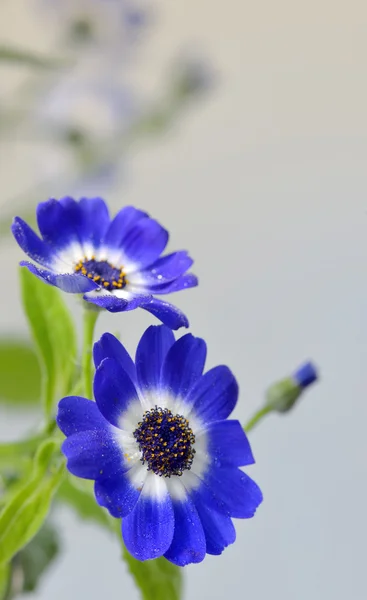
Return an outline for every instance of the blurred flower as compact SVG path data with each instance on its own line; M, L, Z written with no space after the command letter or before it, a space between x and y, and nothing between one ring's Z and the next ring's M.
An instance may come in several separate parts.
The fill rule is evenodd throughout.
M44 269L26 261L19 263L45 282L71 293L83 293L85 300L111 312L128 311L140 307L150 312L173 329L189 325L186 316L174 306L153 296L167 294L195 286L198 282L196 276L186 272L194 262L184 250L160 257L167 244L169 235L158 222L150 218L148 214L132 207L124 207L111 221L105 202L100 198L83 198L78 202L68 196L58 201L53 199L39 204L37 210L37 221L43 240L20 218L16 217L12 226L13 235L22 249Z
M131 91L117 75L108 66L91 64L89 68L83 68L77 67L56 81L44 95L41 102L36 110L36 126L49 130L55 137L72 145L79 146L85 142L95 143L108 138L113 138L122 134L136 114L135 100Z
M107 332L93 348L96 371L94 382L95 402L79 397L68 397L61 400L56 421L67 438L62 447L69 471L79 477L95 480L96 501L118 519L122 517L122 533L127 549L138 560L153 559L162 555L179 566L203 561L206 553L218 555L235 540L235 530L231 518L251 518L262 500L262 494L255 482L238 467L254 463L250 445L238 420L227 420L237 402L238 388L235 378L226 366L218 366L203 374L206 354L206 342L189 334L175 341L172 331L164 326L150 326L138 344L135 364L119 341Z
M318 374L316 368L310 361L300 366L293 374L293 375L273 384L268 390L266 394L266 406L271 410L279 412L287 412L293 407L304 391L308 387L318 380Z
M142 1L136 0L41 0L43 7L49 9L42 15L53 17L58 29L65 33L66 42L78 44L79 48L86 48L95 47L112 52L133 41L147 20L149 11Z

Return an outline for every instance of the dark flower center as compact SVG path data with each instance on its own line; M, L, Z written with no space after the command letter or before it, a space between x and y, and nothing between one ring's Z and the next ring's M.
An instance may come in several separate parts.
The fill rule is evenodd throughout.
M91 279L106 289L110 291L122 289L126 286L127 281L122 268L117 268L112 265L106 260L96 261L93 257L90 259L86 259L79 261L75 267L75 272L83 275Z
M160 476L169 477L173 475L181 476L186 469L190 469L192 464L195 452L193 446L195 442L195 437L186 419L180 415L173 415L170 410L156 407L145 413L142 421L138 423L138 427L133 434L139 445L139 448L142 453L141 460L143 464L147 463L149 470Z

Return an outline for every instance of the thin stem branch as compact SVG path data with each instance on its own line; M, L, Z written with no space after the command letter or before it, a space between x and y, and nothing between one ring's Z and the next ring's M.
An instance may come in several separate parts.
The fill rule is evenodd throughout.
M100 311L93 308L84 308L84 325L83 344L82 367L83 384L85 396L90 399L93 399L92 374L92 364L91 360L92 356L92 349L95 325Z
M249 433L262 419L262 418L272 411L272 407L268 406L264 406L264 407L258 410L250 419L244 427L244 432Z

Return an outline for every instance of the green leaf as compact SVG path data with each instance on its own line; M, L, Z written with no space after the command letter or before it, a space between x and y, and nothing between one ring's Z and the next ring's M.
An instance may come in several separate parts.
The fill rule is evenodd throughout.
M57 385L61 383L61 393L66 394L70 390L75 369L77 350L75 331L70 314L58 289L41 281L23 267L20 271L23 306L40 356L43 372L43 398L45 413L48 419L51 414Z
M39 55L29 51L9 46L0 45L0 62L3 62L31 67L46 69L64 66L66 62L62 60Z
M45 434L39 434L27 439L15 442L4 443L0 444L0 468L4 465L14 465L23 463L25 461L29 460L31 454L32 456L45 438Z
M0 339L0 400L16 404L32 404L40 401L41 389L41 375L39 363L36 353L34 351L26 341L20 340Z
M101 525L108 529L111 529L107 512L98 505L94 497L92 488L87 488L88 482L82 482L78 486L78 481L73 478L68 476L62 483L58 491L57 499L73 508L80 517L86 520L92 521Z
M55 558L59 551L59 537L54 527L46 522L29 544L22 549L14 558L13 564L16 569L21 571L23 581L22 592L30 592L35 590L41 577L50 564Z
M5 600L8 590L9 587L10 573L11 572L9 564L5 564L1 566L0 567L0 600Z
M35 457L33 477L24 482L23 486L12 495L0 515L0 565L9 562L17 552L29 542L38 532L45 520L49 511L52 499L64 475L64 463L56 465L54 459L60 460L59 444L53 440L46 440L39 448Z
M128 566L129 570L141 592L143 600L180 600L182 592L182 573L181 569L167 560L163 557L149 561L141 562L132 557L126 549L123 543L123 557Z
M94 496L93 489L88 482L82 482L83 489L79 488L72 477L67 477L60 486L57 498L71 506L81 517L100 524L110 531L116 534L121 544L123 558L127 564L129 570L141 592L142 600L180 600L182 589L182 573L180 568L163 558L142 562L138 561L129 554L123 542L121 534L121 521L112 517L96 503Z

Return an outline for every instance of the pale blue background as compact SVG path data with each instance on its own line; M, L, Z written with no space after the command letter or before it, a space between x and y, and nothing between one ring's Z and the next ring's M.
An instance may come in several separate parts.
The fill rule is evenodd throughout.
M220 557L208 557L202 565L186 568L186 600L220 600L227 597L290 600L364 600L366 596L365 558L367 486L366 482L367 358L367 216L366 187L367 131L366 36L367 14L365 2L261 0L257 2L197 0L194 4L182 0L158 2L161 15L150 41L150 51L141 59L148 74L186 40L200 41L219 68L219 83L211 99L202 102L161 143L137 146L125 176L124 187L107 195L114 208L131 203L148 210L171 230L170 249L188 248L196 260L195 271L200 277L200 287L175 296L175 302L189 314L193 333L207 339L209 350L208 364L227 363L237 375L242 392L236 416L243 421L257 408L266 385L286 374L305 359L312 358L320 368L322 382L305 396L295 413L285 417L269 416L250 437L257 462L250 472L263 489L264 502L253 520L237 523L238 541ZM139 598L120 558L118 546L107 534L87 524L79 524L66 509L59 514L65 551L35 597L41 600L72 598ZM2 286L0 324L2 331L24 331L26 326L20 311L16 268L20 253L10 240L0 254ZM0 173L4 199L32 180L31 148L21 139L16 148L0 145ZM99 323L99 332L118 329L131 350L152 318L136 310L135 314L106 316ZM14 24L33 40L36 31L26 29L24 15L9 8ZM9 438L14 431L14 417L1 411L1 432Z

